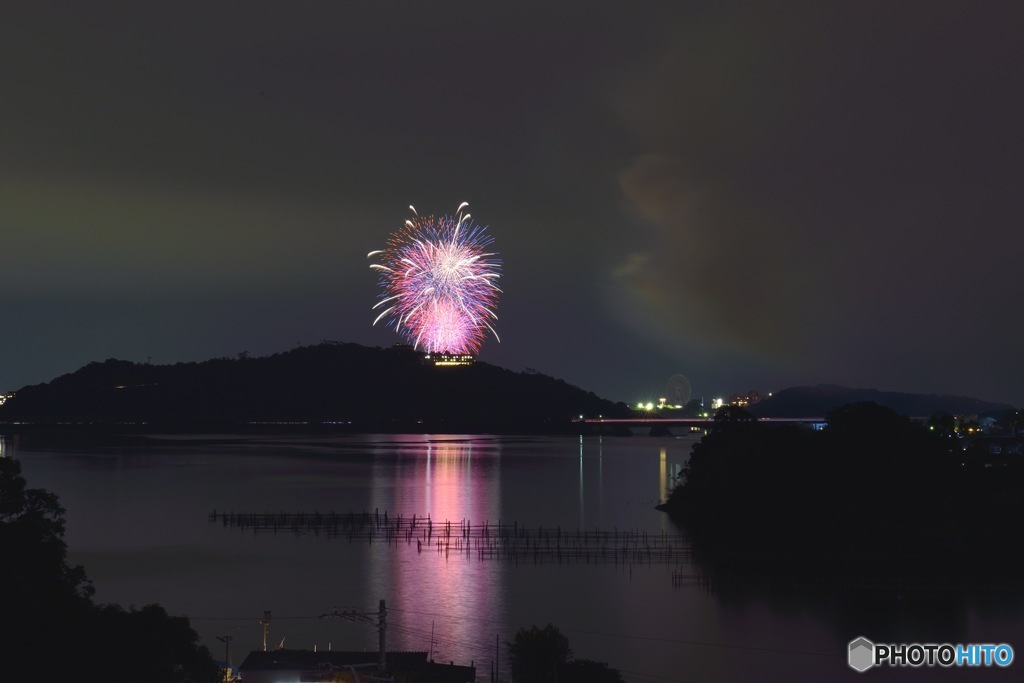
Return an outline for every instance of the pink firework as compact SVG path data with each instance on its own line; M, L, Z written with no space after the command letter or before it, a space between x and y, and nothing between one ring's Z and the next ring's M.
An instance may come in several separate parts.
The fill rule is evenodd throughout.
M485 228L473 223L469 214L461 214L466 205L462 203L454 216L446 215L440 218L418 216L412 206L414 218L406 221L404 228L390 236L386 249L371 252L368 257L379 256L380 262L370 266L379 272L383 292L373 309L383 309L374 321L374 325L383 319L417 348L422 348L430 353L476 354L489 331L498 337L491 323L497 319L495 308L500 290L497 285L501 264L496 254L486 251L492 241Z

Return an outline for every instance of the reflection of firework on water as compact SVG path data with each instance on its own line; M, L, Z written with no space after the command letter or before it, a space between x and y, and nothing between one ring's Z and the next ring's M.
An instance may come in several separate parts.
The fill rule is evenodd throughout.
M485 250L493 241L484 228L472 222L469 214L461 214L467 204L462 203L454 216L419 217L412 206L414 217L406 222L404 228L391 235L385 249L371 252L368 257L379 256L380 262L369 266L378 271L383 292L373 309L383 309L374 321L374 325L383 319L417 348L422 347L429 353L449 352L476 354L488 330L498 337L490 322L497 319L495 308L500 290L496 284L500 274L500 262L495 254Z

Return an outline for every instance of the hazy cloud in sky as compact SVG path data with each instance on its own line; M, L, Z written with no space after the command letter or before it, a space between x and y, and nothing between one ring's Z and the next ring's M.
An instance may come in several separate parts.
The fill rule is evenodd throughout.
M686 373L698 396L826 381L892 390L966 394L1024 405L1020 266L1024 245L1020 229L1024 104L1019 82L1024 12L1017 2L843 3L521 3L497 8L451 3L282 3L257 1L216 3L52 2L19 6L1 30L6 105L0 111L0 306L7 329L0 342L0 389L16 389L109 357L164 363L249 352L270 353L326 338L386 346L398 338L369 324L377 285L364 256L405 220L408 205L439 214L469 200L474 218L489 226L506 266L498 327L503 342L485 344L482 359L515 369L535 368L619 401L658 391L673 373Z

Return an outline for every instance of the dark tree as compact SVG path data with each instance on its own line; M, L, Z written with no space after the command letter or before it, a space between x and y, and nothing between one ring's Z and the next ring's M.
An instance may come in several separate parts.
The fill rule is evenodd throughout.
M757 419L753 414L741 407L730 405L724 405L717 410L713 419L714 428L720 428L738 424L749 424L755 422Z
M32 672L26 679L50 680L71 675L86 680L133 683L137 681L212 683L219 680L219 671L206 648L198 645L198 637L185 618L171 617L160 607L153 604L140 611L127 612L116 606L95 607L91 599L93 590L82 566L69 566L64 538L64 513L55 495L43 489L28 489L19 460L0 457L0 608L4 609L0 625L0 641L3 645L5 661L0 670ZM60 665L69 667L66 673L53 668Z
M559 667L567 663L572 655L568 638L553 625L549 624L542 629L532 625L529 629L519 628L512 643L507 643L509 659L513 678L517 683L545 683L558 681Z
M541 629L534 626L519 629L513 642L507 644L513 679L517 683L623 683L619 670L610 668L606 663L583 659L573 659L568 638L553 625L549 624Z
M1024 427L1024 410L1007 410L1002 413L996 422L995 426L1000 433L1010 436L1018 434Z
M559 667L559 683L623 683L623 679L619 670L611 668L605 663L582 659L575 659Z
M0 458L0 593L4 615L0 622L0 639L6 651L18 653L29 661L46 655L56 645L74 637L86 623L90 613L92 589L81 566L68 566L64 539L64 509L60 507L56 496L45 490L27 488L20 462L11 458Z
M137 681L147 681L153 683L177 683L187 676L191 681L212 683L221 679L219 670L206 648L198 644L198 637L186 618L169 616L162 606L151 604L139 610L133 608L127 611L116 605L106 605L97 609L96 626L93 637L94 644L86 661L92 660L96 671L105 671L104 680L110 683L133 683ZM110 644L116 644L117 651L115 656L108 649ZM116 659L116 667L109 664L112 658Z
M955 435L956 427L956 417L947 412L933 414L929 420L928 424L929 428L940 436L951 437Z

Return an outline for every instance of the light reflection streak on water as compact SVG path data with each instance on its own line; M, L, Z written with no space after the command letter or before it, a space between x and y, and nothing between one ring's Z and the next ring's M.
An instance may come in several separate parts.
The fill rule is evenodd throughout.
M662 503L665 499L667 488L667 449L661 446L659 457L659 488L657 498ZM662 519L660 524L662 532L666 530L666 522Z
M476 662L479 677L486 676L493 653L493 636L504 615L504 565L500 562L480 561L473 546L457 548L462 522L496 524L500 515L500 445L497 440L477 437L400 436L396 466L374 468L372 503L390 515L417 516L419 531L409 545L403 538L397 548L376 544L369 548L366 601L384 596L389 608L388 649L432 651L436 661ZM451 522L451 546L440 552L435 543L444 536L445 522ZM428 514L434 535L428 540L423 537Z
M659 482L658 497L659 501L663 501L667 490L667 448L661 447L659 455Z
M579 436L579 468L578 477L579 499L579 515L578 528L585 529L589 528L587 521L585 500L586 502L584 443L583 435ZM603 462L603 436L599 435L597 439L597 482L596 487L597 503L596 508L591 504L591 514L599 523L604 509ZM593 474L591 474L591 497L595 493L593 483ZM591 470L594 464L590 464Z
M581 527L586 528L586 523L584 503L583 455L583 436L580 434L579 441L579 494L580 516L580 523Z

